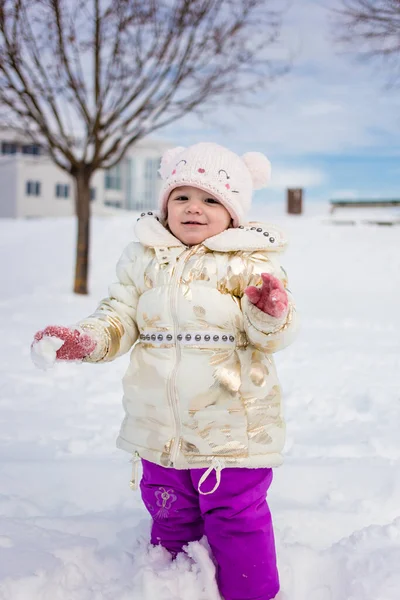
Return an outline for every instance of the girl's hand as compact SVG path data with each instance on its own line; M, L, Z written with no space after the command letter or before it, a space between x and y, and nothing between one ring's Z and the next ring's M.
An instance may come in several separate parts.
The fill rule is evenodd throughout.
M48 326L43 330L36 333L31 348L32 358L37 366L44 368L51 366L55 360L81 360L93 352L96 347L96 341L88 334L75 329L59 326Z
M288 306L288 296L281 281L272 275L267 273L262 273L261 275L263 282L261 289L254 286L248 287L245 291L245 293L249 299L257 308L273 317L280 318L287 312Z

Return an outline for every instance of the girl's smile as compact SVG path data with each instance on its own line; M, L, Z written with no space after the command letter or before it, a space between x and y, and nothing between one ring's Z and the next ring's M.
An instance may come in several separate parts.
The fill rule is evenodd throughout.
M167 208L168 212L168 226L173 235L185 244L190 246L200 244L206 239L220 233L229 227L231 222L231 216L224 206L215 198L209 195L210 193L191 186L183 186L174 189L169 196Z

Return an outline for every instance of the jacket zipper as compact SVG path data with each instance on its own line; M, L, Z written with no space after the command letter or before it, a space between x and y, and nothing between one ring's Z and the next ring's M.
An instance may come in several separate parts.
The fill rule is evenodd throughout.
M175 422L175 437L171 446L170 453L170 466L173 466L177 458L179 452L181 440L181 422L178 404L178 396L176 386L176 377L181 359L181 350L179 342L176 340L175 349L175 364L170 376L168 383L168 391L173 414ZM182 274L186 264L191 257L196 251L198 247L192 247L187 253L184 259L179 261L182 254L177 259L180 263L180 267L176 269L171 282L171 286L170 307L174 329L174 339L177 340L179 322L177 316L177 300L179 292L178 279Z

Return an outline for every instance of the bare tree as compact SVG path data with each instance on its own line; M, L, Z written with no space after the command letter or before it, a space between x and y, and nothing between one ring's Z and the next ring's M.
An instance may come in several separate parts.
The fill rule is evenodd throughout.
M383 62L388 69L390 85L399 85L400 81L400 0L341 0L341 6L335 11L337 18L336 22L339 41L353 48L361 58Z
M143 137L191 112L209 110L216 103L242 103L286 69L271 51L278 38L282 14L270 0L0 0L0 106L3 111L1 123L31 138L34 143L44 145L56 165L71 175L75 181L76 213L79 221L74 292L87 294L90 211L90 182L95 170L109 168L121 161L128 147Z

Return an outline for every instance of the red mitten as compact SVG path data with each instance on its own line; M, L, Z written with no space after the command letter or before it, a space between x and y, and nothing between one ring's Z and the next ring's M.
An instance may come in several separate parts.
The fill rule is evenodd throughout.
M34 337L34 344L46 337L53 337L63 341L64 342L56 352L56 356L57 360L81 360L93 352L96 347L96 341L89 335L76 329L72 329L61 326L48 326L42 331L37 332Z
M288 296L282 283L279 279L268 273L262 273L261 275L263 283L261 289L254 286L248 287L245 292L251 302L258 308L265 313L277 318L282 318L287 311L288 307Z

